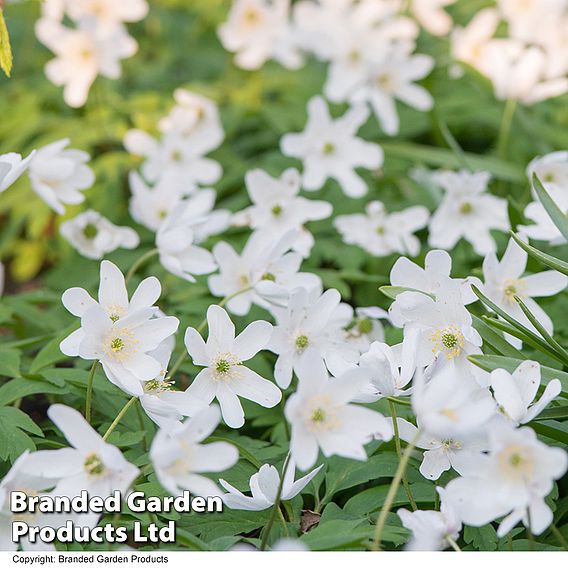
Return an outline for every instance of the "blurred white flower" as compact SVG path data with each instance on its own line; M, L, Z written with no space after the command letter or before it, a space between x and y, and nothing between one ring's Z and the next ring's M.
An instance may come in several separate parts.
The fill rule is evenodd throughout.
M10 187L28 168L32 159L34 158L36 152L34 149L26 158L22 158L20 154L14 153L9 153L0 155L0 193L1 193Z
M208 274L216 270L217 266L213 255L206 249L195 245L205 240L208 236L222 232L229 224L230 215L228 211L220 210L213 211L214 203L216 195L214 190L207 190L203 189L188 199L179 202L159 226L156 237L156 245L158 249L161 264L170 272L191 282L195 281L194 275Z
M373 256L387 256L393 253L408 254L415 256L419 253L421 242L414 234L428 224L429 212L425 207L419 206L410 207L398 212L388 213L381 201L371 201L366 206L366 214L339 215L332 221L335 227L341 235L344 242L348 244L358 245Z
M36 24L36 37L57 56L46 65L45 72L49 80L56 85L64 87L64 100L70 107L82 107L87 99L89 90L98 75L117 80L121 75L120 60L134 55L137 50L137 43L122 26L98 27L95 22L88 20L80 20L77 29L71 29L52 19L42 18Z
M490 174L486 172L471 173L465 170L457 172L447 171L439 171L433 175L434 181L443 188L445 194L435 213L431 217L429 225L429 245L436 248L451 250L461 238L467 240L473 247L476 253L480 255L485 255L496 250L495 242L490 232L494 229L505 231L509 229L506 200L490 194L487 189L490 178Z
M62 139L39 149L29 167L29 172L32 188L54 211L61 215L65 212L64 204L77 204L84 201L84 196L81 192L91 187L95 180L94 172L87 164L91 158L88 153L78 150L65 148L69 145L70 139Z
M453 22L451 16L442 8L454 4L456 0L411 0L410 7L412 14L420 24L424 28L433 35L440 36L446 35L451 31Z
M48 416L61 431L72 447L53 450L43 450L31 453L25 463L26 472L35 475L58 480L55 490L57 494L72 496L79 495L82 490L86 490L90 496L108 497L115 490L125 493L140 473L138 468L126 460L118 448L108 443L91 427L77 410L61 404L54 404L49 407Z
M267 408L272 408L281 400L282 394L278 387L243 364L265 347L270 337L272 327L267 321L254 321L235 339L235 328L226 311L219 306L211 305L207 312L207 319L209 332L206 344L199 332L193 328L187 328L185 335L185 344L195 366L206 367L200 371L186 391L190 395L209 404L215 398L219 401L224 422L231 428L240 428L244 423L244 413L239 397L247 399Z
M296 238L296 233L286 233L276 242L264 232L254 232L249 238L241 254L237 254L231 245L223 241L214 245L213 254L219 267L219 273L209 277L208 283L211 293L216 296L230 298L226 303L227 310L237 315L244 315L248 313L253 303L267 309L272 309L273 305L286 304L291 291L300 287L312 291L321 291L321 279L316 274L299 272L303 257L298 253L290 251Z
M99 213L93 210L88 210L61 224L59 233L83 256L93 259L99 259L118 248L134 249L139 245L139 236L131 227L120 227L113 224Z
M132 22L136 22L142 19L147 15L149 7L146 0L121 0L118 2L115 0L64 0L67 13L70 18L78 22L86 18L95 20L98 26L115 26L122 23Z
M259 471L251 476L249 484L253 496L247 496L223 479L219 480L223 488L229 492L222 496L226 506L233 509L256 511L264 510L274 505L277 496L280 483L280 475L276 467L268 464L263 464ZM296 466L292 457L290 458L282 484L280 499L284 501L292 499L302 491L324 466L321 465L308 474L294 482Z
M340 303L341 297L337 290L331 289L321 294L313 292L309 293L305 288L298 288L291 293L287 307L273 307L272 312L277 321L267 348L278 356L274 370L275 381L282 388L287 388L291 383L293 371L298 373L299 367L305 359L309 359L314 356L325 363L330 372L337 374L357 362L359 355L357 347L344 341L343 321L335 319L337 312L342 309Z
M557 379L553 379L548 382L539 400L535 402L536 395L541 384L541 369L539 363L527 360L521 363L512 374L504 369L495 369L491 374L491 386L495 400L499 405L499 411L516 425L525 424L535 419L546 407L550 402L561 393L561 382Z
M554 480L559 479L566 473L568 462L566 451L561 448L550 448L538 440L534 431L527 427L516 429L503 422L494 424L488 433L489 439L489 453L478 458L470 471L464 472L462 477L450 481L446 488L446 495L453 505L459 518L466 524L473 526L482 526L504 516L497 533L499 537L505 536L520 520L536 535L540 535L549 526L553 519L553 513L543 499L552 491Z
M285 416L291 426L290 451L300 470L304 471L315 465L320 448L325 458L335 455L363 461L368 458L363 445L374 439L389 441L392 437L392 425L381 413L351 403L368 380L366 371L359 369L351 369L337 378L330 378L323 362L314 351L301 361L297 371L299 379L298 388L288 399L285 409Z
M528 254L511 238L506 250L500 262L494 252L489 254L485 258L483 264L484 283L481 290L499 307L525 326L537 333L535 328L524 313L514 297L519 297L544 328L552 335L553 329L552 320L533 298L554 296L566 288L568 284L568 277L554 270L545 271L523 277L527 264ZM513 344L520 345L520 341L508 336Z
M361 197L367 193L368 187L364 180L355 172L355 168L377 169L383 164L384 155L380 146L357 137L355 132L368 120L369 110L363 106L354 106L338 119L331 119L327 104L322 97L316 96L308 102L308 121L305 129L302 133L286 134L281 140L281 149L284 155L302 159L304 168L302 182L304 189L311 191L321 189L328 178L336 179L345 194L350 197Z
M438 486L437 491L441 499L440 511L428 510L419 510L411 512L405 509L399 509L397 513L404 527L413 532L412 536L405 549L411 551L442 551L450 545L449 539L457 540L462 528L462 524L452 504L446 497L445 490Z
M308 257L314 242L313 236L304 226L305 222L328 218L332 212L332 205L325 201L310 200L299 196L301 179L299 172L295 169L288 169L278 178L274 178L262 170L257 169L246 172L245 181L248 193L253 205L233 215L232 224L249 226L256 231L260 231L273 238L280 238L290 231L297 231L298 235L293 244L293 250L301 253L303 257Z
M201 474L207 472L220 472L230 468L237 463L239 455L234 445L222 441L203 444L200 443L210 436L218 425L220 420L220 412L217 406L213 405L200 412L192 418L167 429L160 428L155 436L150 449L150 458L159 482L169 492L174 495L181 495L184 490L189 490L191 494L204 497L221 496L222 492L214 482Z
M302 64L303 59L297 44L289 18L290 0L234 0L228 16L228 20L219 26L218 34L224 48L236 54L235 61L238 66L247 69L259 69L268 59L273 59L290 69L298 68Z

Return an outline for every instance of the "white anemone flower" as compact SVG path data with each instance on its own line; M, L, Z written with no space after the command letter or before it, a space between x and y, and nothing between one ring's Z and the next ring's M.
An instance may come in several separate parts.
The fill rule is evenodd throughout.
M476 253L483 256L495 250L496 246L490 230L494 229L504 231L509 229L506 200L495 196L488 193L487 188L490 178L490 174L486 172L479 172L473 173L463 170L458 172L442 171L436 173L432 176L434 181L444 189L445 193L443 198L435 213L431 217L429 225L429 242L430 246L451 251L462 237L472 245Z
M222 496L226 506L232 509L255 511L261 511L273 506L276 500L281 479L278 470L273 465L263 464L259 471L251 476L249 484L253 496L247 496L223 479L219 480L220 484L228 492ZM296 467L293 458L290 457L282 484L280 499L284 501L292 499L302 491L321 470L323 464L306 475L295 481L294 479Z
M281 149L284 155L302 159L304 167L302 182L305 190L310 191L321 189L328 178L336 179L345 194L350 197L361 197L367 193L368 187L364 180L356 173L355 168L378 169L383 163L384 155L380 146L357 137L356 133L369 117L369 111L365 106L359 105L353 107L340 118L334 119L330 116L327 104L321 96L311 98L308 104L308 121L303 133L286 134L281 141Z
M541 535L553 520L553 514L544 499L553 489L554 480L559 479L565 474L568 467L568 455L563 448L549 447L539 440L533 430L527 427L516 429L504 422L497 423L488 431L489 441L489 454L479 457L468 472L464 472L461 477L450 481L446 488L447 497L455 507L458 517L466 524L473 526L482 526L504 516L497 532L499 537L503 537L520 521L536 535Z
M191 418L168 429L160 428L154 438L150 451L150 458L160 484L173 495L181 495L184 490L188 490L194 495L205 497L223 495L216 483L202 474L208 472L215 473L225 471L237 463L239 455L237 449L231 444L222 441L205 444L200 443L210 436L218 425L220 420L220 411L216 405L212 405Z
M35 475L58 480L55 490L57 494L73 496L80 494L81 490L86 490L92 496L108 497L115 490L126 492L140 473L138 468L126 460L118 448L108 443L91 427L77 410L61 404L56 404L49 407L48 416L61 431L72 447L53 450L41 450L29 455L25 465L26 471Z
M456 0L412 0L410 6L411 12L421 26L425 28L431 35L442 36L447 35L452 29L453 21L451 17L443 8L448 6L454 4Z
M239 396L270 409L280 402L282 394L278 387L243 364L265 347L271 337L272 325L265 321L254 321L242 333L235 337L235 328L226 311L219 306L211 305L207 312L209 335L206 343L195 328L187 328L185 335L185 344L195 366L206 367L200 371L186 391L189 395L202 400L209 405L214 398L218 400L225 423L232 428L239 428L245 423L244 413Z
M135 249L139 244L140 240L138 234L131 227L120 227L115 225L96 211L88 210L61 224L60 233L82 256L92 259L101 259L107 254L119 248Z
M114 0L64 0L66 5L66 10L69 17L76 21L80 21L86 18L91 18L96 20L98 26L115 26L123 23L136 22L141 20L147 15L149 8L148 3L144 0L121 0L119 3Z
M512 374L504 369L494 369L491 374L491 386L495 399L499 405L499 411L516 425L525 424L536 418L546 407L550 402L561 393L561 382L557 379L553 379L548 382L539 400L534 401L541 383L541 369L539 363L527 360L518 365Z
M9 153L0 155L0 194L7 189L28 169L32 159L33 159L36 152L35 150L24 159L20 154L14 153Z
M301 181L300 173L295 169L289 168L278 178L274 178L262 170L257 169L247 172L245 179L247 190L253 205L233 215L232 223L239 226L246 225L273 238L280 238L290 231L298 231L298 236L293 243L293 250L301 253L303 257L308 257L314 242L313 235L303 226L306 222L328 218L332 212L332 205L325 201L310 200L299 196Z
M285 416L291 426L291 438L290 447L291 453L300 470L305 471L315 464L320 450L326 458L335 455L362 461L366 460L367 456L364 445L374 439L389 441L392 437L392 427L389 421L380 413L358 405L351 404L368 380L368 373L361 369L351 369L337 378L330 378L323 362L313 353L304 359L298 369L299 382L297 391L289 397L285 407Z
M428 224L429 212L425 207L419 206L410 207L400 211L388 213L381 201L371 201L366 206L366 214L341 215L336 217L333 223L345 243L359 246L372 255L378 257L387 256L393 253L416 255L420 252L420 240L413 234Z
M438 487L437 491L441 499L440 511L426 510L419 510L411 512L405 509L399 509L397 513L404 527L413 533L405 548L409 551L440 551L450 546L451 541L458 540L462 527L462 523L452 504L446 497L445 489Z

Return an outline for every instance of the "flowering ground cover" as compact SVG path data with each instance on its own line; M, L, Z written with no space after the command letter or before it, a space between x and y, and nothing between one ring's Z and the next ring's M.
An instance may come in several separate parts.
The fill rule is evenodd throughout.
M568 549L568 424L568 299L568 5L565 0L85 0L0 1L0 187L0 550L115 550L129 546L143 550L343 550L556 551ZM74 497L84 490L99 497L132 490L155 496L220 497L225 509L219 513L138 512L124 506L120 514L29 514L25 521L34 526L125 527L125 542L34 542L30 535L12 542L11 490L33 495ZM176 543L134 543L133 527L165 526L176 525Z

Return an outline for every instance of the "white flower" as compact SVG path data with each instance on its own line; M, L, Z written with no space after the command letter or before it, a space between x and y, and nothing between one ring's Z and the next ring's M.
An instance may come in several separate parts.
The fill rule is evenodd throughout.
M147 15L149 6L145 0L121 0L118 2L115 0L65 0L67 12L70 18L76 21L80 21L86 18L91 18L95 19L98 26L114 26L118 24L129 22L136 22L142 19Z
M357 131L367 119L369 115L369 110L362 106L354 106L338 119L331 119L325 100L319 96L311 99L308 104L308 122L304 131L300 133L285 135L281 141L281 150L285 155L301 159L305 163L302 181L304 189L311 191L321 189L328 178L336 179L344 193L350 197L360 197L366 194L369 189L363 179L355 172L355 168L377 169L382 165L384 157L383 152L379 145L367 142L355 136Z
M158 346L158 348L149 354L160 363L162 368L159 374L153 379L141 383L144 393L139 398L142 407L149 417L162 428L172 428L172 422L180 422L184 416L193 416L206 407L205 403L189 395L183 391L172 390L172 381L167 378L167 369L174 345L173 336Z
M495 250L495 242L489 231L495 229L505 231L509 229L506 200L494 196L487 192L487 188L490 178L490 174L486 172L471 173L465 170L457 172L443 171L435 173L434 180L446 191L443 199L435 213L431 217L429 227L429 242L430 246L447 250L451 250L461 238L470 242L476 252L481 255L485 255Z
M70 107L82 107L87 99L89 90L98 75L113 79L119 78L121 74L120 60L132 56L137 50L137 43L122 26L98 27L94 21L81 20L77 29L71 29L52 19L42 18L36 24L36 37L57 56L46 65L45 72L49 80L57 86L64 86L64 100Z
M77 204L84 201L84 196L81 192L91 187L96 179L90 167L86 165L90 158L88 153L73 149L65 149L69 143L69 139L62 139L39 149L29 167L29 176L33 190L55 211L61 215L65 212L64 204Z
M533 534L539 535L549 526L553 519L552 512L543 499L553 489L553 481L562 477L566 472L568 465L567 455L564 449L548 447L538 439L534 431L527 427L516 429L503 422L494 425L489 431L489 454L479 457L471 471L464 473L463 477L450 481L446 488L447 496L454 506L458 516L466 525L481 526L506 515L497 532L499 537L505 536L520 520L529 528Z
M362 81L356 81L352 84L340 75L336 77L330 76L324 88L325 95L333 102L341 102L348 101L353 104L369 103L385 133L392 136L399 132L399 119L396 107L396 99L417 110L426 111L433 107L433 98L425 88L415 83L429 74L434 65L433 57L422 54L412 54L413 44L409 42L401 42L390 46L384 46L380 49L373 50L363 55L366 59L366 67Z
M118 248L135 249L139 243L139 236L131 227L120 227L113 224L99 213L93 210L88 210L61 224L59 233L83 256L93 259L100 259L108 253L112 252Z
M196 245L211 235L222 232L229 224L230 213L222 210L212 211L216 195L214 190L201 190L195 195L186 200L179 202L159 227L156 236L156 245L158 249L162 265L170 272L191 282L195 281L193 275L208 274L216 270L217 265L213 256L209 251Z
M297 391L289 397L285 409L285 416L291 426L290 451L300 470L305 471L315 464L320 448L325 458L335 455L363 461L368 458L363 445L375 438L387 441L392 438L392 428L389 422L382 414L361 406L350 404L368 380L366 371L359 369L351 369L339 377L330 379L321 359L313 352L302 361L298 369L299 382Z
M516 425L525 424L536 418L546 407L550 402L561 393L561 383L557 378L549 381L539 400L535 403L535 398L541 383L541 369L539 363L527 360L521 363L512 374L504 369L494 369L491 374L491 386L495 399L499 405L499 410Z
M240 428L244 423L244 413L239 397L251 400L267 408L272 408L280 401L282 394L279 388L242 364L264 348L269 340L272 327L267 321L254 321L235 339L235 328L226 311L219 306L211 305L207 312L209 335L206 343L195 328L187 328L185 336L185 345L193 361L194 365L204 367L195 378L186 392L208 404L215 398L219 401L224 422L232 428Z
M214 405L205 409L192 418L169 429L159 429L154 438L150 451L150 458L160 484L173 495L179 495L184 490L188 490L194 495L206 497L211 496L221 496L222 492L214 482L201 474L207 472L220 472L230 468L238 462L238 451L233 445L226 442L214 442L207 444L200 443L211 435L220 422L219 408Z
M436 551L443 550L448 547L449 543L448 539L457 540L462 528L462 524L453 507L446 497L443 489L438 486L437 490L441 499L440 511L425 510L419 510L412 512L401 508L397 512L404 527L412 531L412 537L406 546L406 550L413 551Z
M564 212L568 212L568 151L551 152L544 156L533 159L527 167L527 176L532 186L532 176L536 174L555 203ZM537 197L533 186L533 193L535 200L527 205L524 212L524 216L533 221L535 225L519 226L518 230L523 234L533 239L547 241L552 245L564 244L566 240L554 223Z
M449 436L445 437L435 436L423 431L416 440L418 431L417 427L402 418L398 418L397 422L400 438L409 443L414 440L417 448L424 449L422 462L419 469L421 474L428 479L437 480L443 472L447 471L451 468L460 473L471 464L475 462L482 453L487 450L488 443L485 431L462 434L457 436ZM418 423L422 430L422 425Z
M100 361L107 377L114 384L131 395L140 396L144 392L140 382L154 379L162 369L162 364L149 354L178 329L179 321L173 317L158 317L157 308L151 307L159 297L161 290L159 281L153 277L145 279L138 287L129 302L123 275L117 267L108 261L102 261L101 266L101 279L98 304L83 288L70 288L62 295L62 301L66 308L74 315L81 318L81 327L61 342L60 349L65 355Z
M247 69L258 69L269 59L274 59L288 68L298 68L303 61L295 41L292 28L289 22L289 14L290 0L234 0L227 21L220 25L218 29L218 34L224 48L236 54L235 61L238 66Z
M407 258L403 257L398 258L391 270L390 277L390 282L392 286L422 291L435 297L450 277L452 262L451 256L445 250L432 250L427 253L424 262L424 269ZM481 285L479 279L472 277L461 279L451 279L459 283L463 305L467 305L477 300L477 296L472 291L471 284ZM394 324L400 327L405 323L400 313L400 303L395 300L389 308L389 317Z
M219 180L222 174L222 169L219 163L203 155L209 150L202 147L193 136L186 136L176 130L167 133L159 140L139 129L128 130L124 138L124 144L127 150L132 154L146 158L141 168L144 178L150 182L155 183L164 178L176 183L187 189L186 193L192 193L198 185L207 185L215 183Z
M77 410L61 404L56 404L49 407L48 416L61 431L72 447L55 450L43 450L30 454L25 464L26 470L32 474L52 479L58 478L55 493L72 496L80 495L81 490L87 490L91 496L107 497L115 490L125 493L140 473L138 468L126 460L118 448L108 443L91 427Z
M337 290L331 289L321 294L310 293L305 289L299 288L292 292L287 308L274 307L272 311L277 323L274 328L267 348L278 355L274 371L275 380L281 388L286 388L290 385L293 372L297 372L303 361L315 356L324 362L332 373L337 374L350 366L357 361L359 353L357 347L344 341L343 319L335 320L337 311L342 309L340 303L341 297Z
M500 262L494 253L487 255L483 263L484 283L482 287L485 295L517 321L536 332L534 327L523 312L514 297L519 297L539 322L550 334L553 330L553 324L550 318L542 308L534 301L532 297L546 297L556 295L568 286L568 277L558 272L551 270L526 276L523 276L529 255L511 238L508 246ZM516 343L515 338L510 339Z
M227 310L237 315L244 315L248 313L253 303L267 309L272 309L272 304L286 304L291 291L300 287L313 291L321 292L321 280L316 274L298 272L303 259L299 253L289 251L293 246L297 233L286 233L276 241L265 233L254 232L249 238L240 256L235 251L227 242L217 243L213 249L213 254L219 267L219 273L209 277L208 284L212 295L232 298L226 302Z
M9 153L0 155L0 194L7 189L25 172L29 165L35 154L35 150L22 160L21 155L16 153Z
M359 367L368 371L370 376L370 380L365 386L361 393L354 399L358 402L373 402L385 397L395 397L408 396L410 393L410 389L404 390L410 381L411 377L402 378L400 372L400 348L392 348L387 344L376 341L371 344L369 351L360 356Z
M374 256L387 256L393 253L416 255L420 252L420 240L413 234L428 224L429 212L425 207L419 206L410 207L405 210L388 214L382 202L378 201L371 201L366 206L366 214L341 215L336 217L332 223L341 235L344 242L359 246Z
M290 231L295 230L300 234L293 244L293 249L301 253L303 257L308 257L314 242L312 234L304 228L304 224L308 221L325 219L331 215L332 207L330 203L323 201L310 200L299 196L301 178L297 169L286 169L280 178L274 178L262 170L257 169L247 172L245 179L247 190L253 205L233 215L233 223L237 225L246 225L257 231L262 231L276 239L281 237Z
M446 365L442 370L434 374L430 380L425 382L424 372L417 372L413 381L412 406L423 433L439 440L458 439L483 433L487 425L488 421L495 416L496 410L495 402L486 388L481 388L472 380L465 380L457 374L455 368Z
M214 102L207 98L179 87L174 92L175 105L167 116L160 120L159 127L164 134L174 132L184 137L188 144L199 148L202 153L206 153L219 147L224 138L224 131L220 120L218 108Z
M280 483L280 476L276 467L265 463L250 479L249 483L252 495L248 497L223 479L219 480L224 489L229 492L223 495L224 504L231 509L257 511L264 510L270 507L275 503ZM290 458L282 485L281 501L290 500L300 493L317 474L323 466L321 465L305 476L295 481L294 477L296 468L293 458Z
M447 35L452 28L453 20L442 8L453 4L456 0L412 0L410 6L413 15L424 28L432 34L438 36Z

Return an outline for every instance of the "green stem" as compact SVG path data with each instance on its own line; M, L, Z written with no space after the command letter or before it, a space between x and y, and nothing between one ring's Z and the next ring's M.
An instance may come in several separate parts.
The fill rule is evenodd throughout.
M291 454L289 453L286 458L283 467L277 492L276 498L273 507L271 516L264 530L260 548L261 552L265 550L269 536L277 514L280 509L280 503L284 480L288 466L290 462Z
M461 548L459 546L453 538L449 536L446 536L446 540L454 550L454 551L458 552L462 552Z
M506 159L510 136L512 123L517 104L517 100L511 98L506 101L499 132L497 147L497 154L499 158Z
M114 430L126 413L131 406L136 402L137 398L136 396L133 396L124 406L115 419L109 427L103 436L103 440L106 441L110 435Z
M169 373L170 378L174 376L181 366L188 355L187 349L184 349L180 355L179 355ZM225 297L217 304L220 307L224 307L225 304L232 299L241 294L250 291L254 287L250 286L249 287L242 289L235 293ZM207 325L207 318L205 317L200 323L196 330L201 334L205 329Z
M386 522L387 517L392 507L396 493L400 484L410 458L411 453L415 447L417 441L421 433L419 429L415 437L405 450L400 461L394 477L392 481L384 503L377 521L373 543L372 550L378 551L381 550L381 543L382 535Z
M388 401L391 414L392 422L393 426L396 450L399 461L400 461L402 456L400 439L397 421L396 409L394 403L390 400ZM403 474L402 479L403 486L410 504L414 512L417 510L417 506L412 494L406 475Z
M150 250L137 259L131 267L126 275L125 279L125 283L128 284L128 283L132 277L141 266L148 260L159 253L158 248Z
M550 527L552 532L563 547L568 551L568 543L562 534L553 522Z
M390 402L401 405L406 406L411 406L412 404L409 400L401 399L403 398L390 397L386 397L386 399Z
M92 396L93 392L93 383L97 365L99 360L95 360L92 365L90 371L87 382L86 403L85 413L85 417L86 421L90 424L91 418Z

